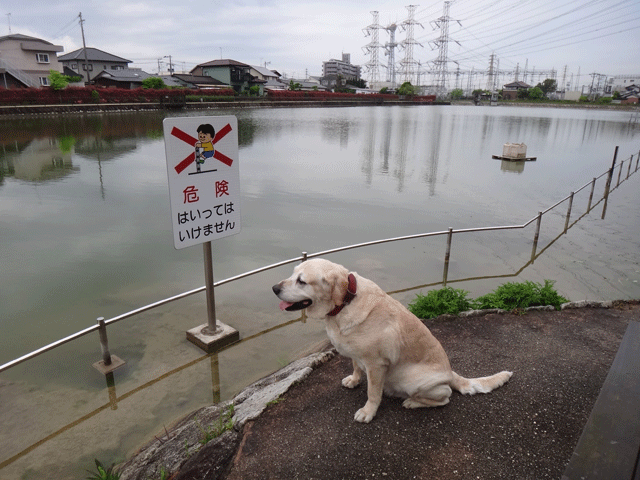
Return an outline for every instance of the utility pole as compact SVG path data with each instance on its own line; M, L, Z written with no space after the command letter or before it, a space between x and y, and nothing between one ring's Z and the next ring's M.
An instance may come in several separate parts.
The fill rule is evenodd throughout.
M86 45L83 25L84 21L82 18L82 15L80 11L79 16L79 21L81 28L83 47L85 62L85 66L87 74L87 84L91 83L90 82L90 74L88 58L87 50Z
M171 55L168 55L163 57L164 58L169 58L169 67L168 71L169 75L172 75L174 70L173 71L172 57Z

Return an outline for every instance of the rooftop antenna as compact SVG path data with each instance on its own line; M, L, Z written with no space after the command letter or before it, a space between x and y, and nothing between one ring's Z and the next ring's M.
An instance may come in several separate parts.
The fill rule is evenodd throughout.
M8 25L8 33L10 34L12 33L11 29L11 25L10 21L11 13L7 13Z

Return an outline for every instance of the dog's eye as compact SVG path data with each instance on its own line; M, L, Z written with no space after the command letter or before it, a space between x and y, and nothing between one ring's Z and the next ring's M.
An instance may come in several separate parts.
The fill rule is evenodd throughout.
M298 276L297 281L300 285L307 285L307 283L302 280L300 276L299 278Z

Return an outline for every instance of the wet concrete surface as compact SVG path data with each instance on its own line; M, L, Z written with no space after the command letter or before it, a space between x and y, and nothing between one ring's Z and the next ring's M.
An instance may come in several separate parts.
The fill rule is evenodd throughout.
M616 353L629 321L640 319L640 305L636 302L615 303L614 308L585 308L561 311L530 311L525 314L491 314L481 317L428 320L427 325L443 345L456 372L468 377L489 375L505 369L514 371L512 379L504 386L487 395L464 396L454 392L449 405L437 408L410 410L401 407L402 400L385 397L374 420L368 424L355 423L352 416L366 401L366 386L350 390L341 386L341 379L350 373L351 361L338 355L312 372L308 378L293 387L257 419L246 424L234 459L219 479L348 479L382 478L395 479L559 479L568 463Z

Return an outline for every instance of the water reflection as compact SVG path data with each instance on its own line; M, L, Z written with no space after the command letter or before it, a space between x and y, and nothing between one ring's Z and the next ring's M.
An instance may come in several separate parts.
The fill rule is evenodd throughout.
M517 161L501 160L501 170L508 173L515 173L519 174L523 173L525 166L526 161Z
M40 182L60 179L78 170L72 163L72 147L67 146L68 139L57 140L49 138L43 139L35 139L23 144L14 144L15 149L11 149L6 145L2 145L2 157L0 161L0 178L6 176L29 182Z

